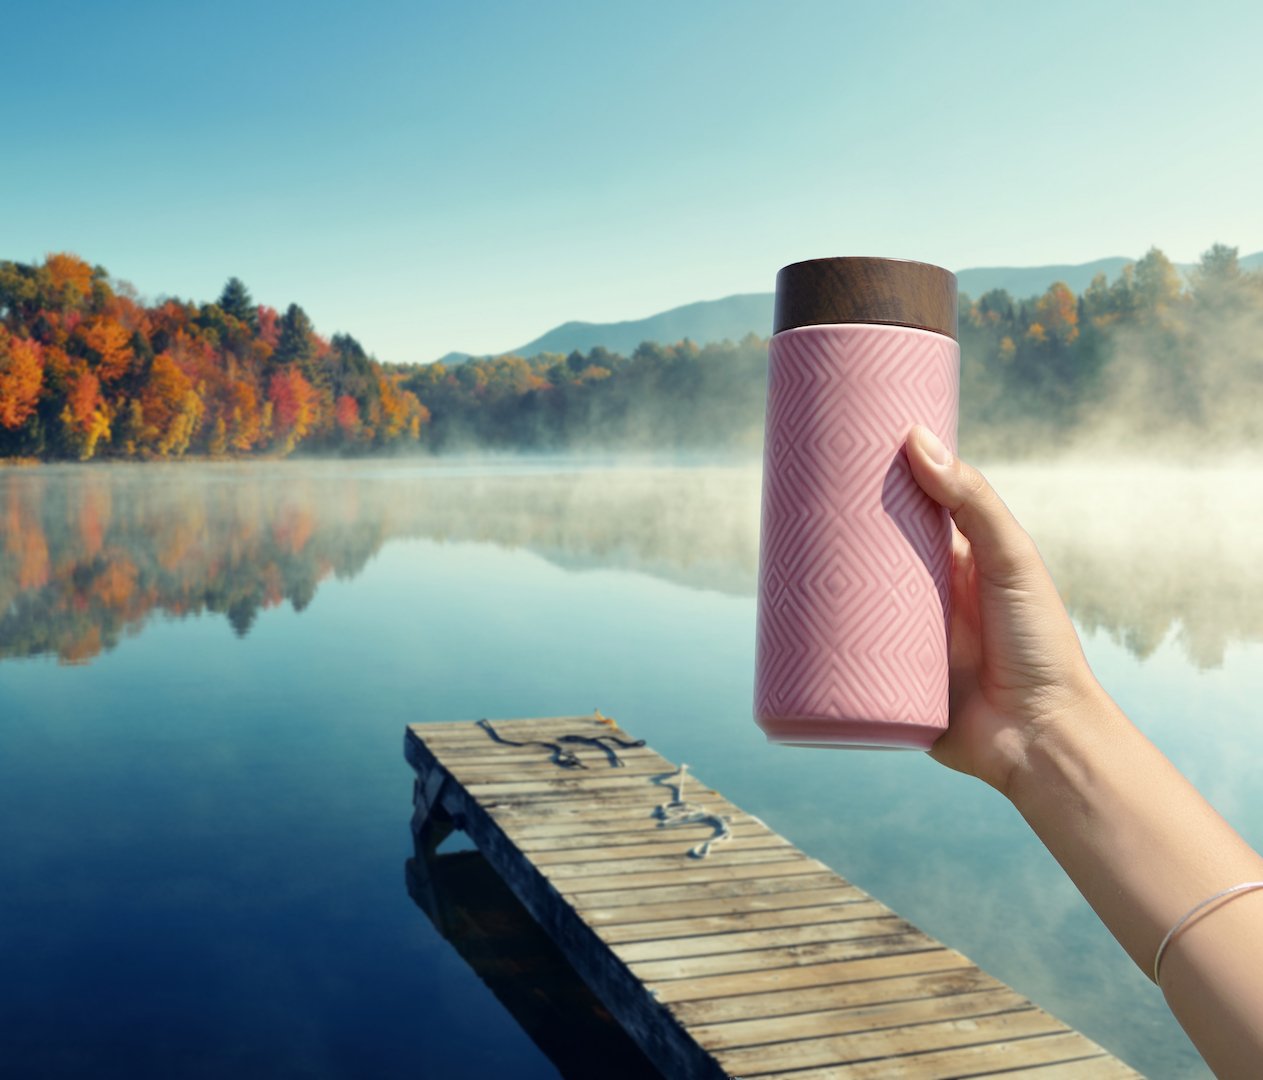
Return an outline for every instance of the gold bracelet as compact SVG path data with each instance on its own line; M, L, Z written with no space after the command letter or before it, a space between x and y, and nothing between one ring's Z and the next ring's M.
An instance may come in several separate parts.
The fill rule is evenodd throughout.
M1195 906L1173 925L1168 932L1158 948L1154 962L1153 977L1154 983L1158 984L1160 965L1165 950L1177 931L1196 913L1214 901L1230 894L1255 889L1263 889L1263 881L1253 881L1241 883L1223 890L1204 900Z

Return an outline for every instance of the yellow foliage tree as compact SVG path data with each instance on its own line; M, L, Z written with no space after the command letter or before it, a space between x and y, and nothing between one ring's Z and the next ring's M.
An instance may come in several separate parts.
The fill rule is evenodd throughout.
M141 396L143 426L140 443L161 456L180 456L185 452L202 419L204 406L196 391L191 379L184 373L169 353L163 352L154 357L149 379Z
M1064 282L1054 282L1035 304L1039 321L1031 326L1032 334L1036 325L1058 345L1071 345L1079 337L1077 298Z
M69 380L69 392L59 418L62 428L62 436L67 445L75 451L81 461L91 459L101 438L110 438L110 412L100 393L100 384L95 374L86 370L78 370Z

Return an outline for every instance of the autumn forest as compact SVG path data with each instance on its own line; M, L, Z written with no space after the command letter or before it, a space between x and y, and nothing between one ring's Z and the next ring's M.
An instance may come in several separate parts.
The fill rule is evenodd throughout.
M60 253L37 265L0 261L0 457L73 460L364 454L404 451L648 449L756 451L761 441L767 340L752 333L737 343L643 343L628 357L605 350L478 359L452 366L379 363L348 333L321 336L302 307L291 303L283 312L255 302L243 282L232 277L216 301L143 303L132 288L75 255ZM1198 445L1258 435L1257 401L1263 363L1263 272L1242 270L1235 249L1216 243L1186 279L1156 247L1110 281L1100 274L1079 296L1058 281L1038 297L1016 298L1001 290L961 299L961 452L1021 455L1037 443L1088 433L1128 439L1156 425L1193 436Z
M0 262L0 454L55 458L175 458L190 454L221 456L265 452L283 456L297 449L379 451L404 443L416 444L428 415L414 396L406 391L348 335L319 336L302 308L293 303L282 313L254 303L241 281L231 278L217 301L200 305L171 300L145 307L129 287L113 284L106 271L70 254L51 254L39 266Z

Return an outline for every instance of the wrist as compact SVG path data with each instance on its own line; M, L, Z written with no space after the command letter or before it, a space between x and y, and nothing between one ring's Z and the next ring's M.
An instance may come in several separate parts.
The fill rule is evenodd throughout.
M999 789L1024 816L1035 801L1045 797L1062 798L1086 791L1108 747L1116 744L1121 728L1131 723L1089 671L1040 717L1029 722L1022 731L1004 785Z

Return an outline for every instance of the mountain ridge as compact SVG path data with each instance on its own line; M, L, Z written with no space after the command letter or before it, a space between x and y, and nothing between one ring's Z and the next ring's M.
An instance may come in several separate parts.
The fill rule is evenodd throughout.
M725 340L737 341L750 332L764 337L771 325L774 293L740 293L711 300L695 301L642 318L600 323L570 319L520 347L497 353L473 354L457 351L449 352L435 362L453 365L469 359L509 355L529 357L545 353L587 352L598 345L627 356L642 342L674 343L686 338L699 345ZM1042 294L1054 281L1064 281L1075 294L1081 293L1097 273L1105 273L1110 280L1135 259L1113 256L1078 264L1054 264L1032 267L979 267L956 271L960 293L975 299L993 289L1005 289L1017 300ZM1243 270L1263 268L1263 251L1239 258ZM1186 277L1196 264L1175 264Z

